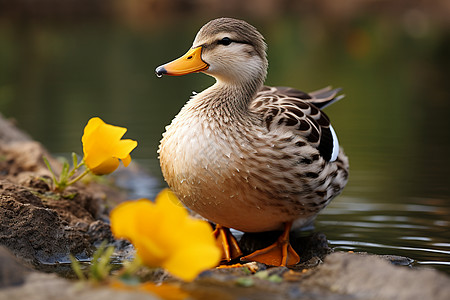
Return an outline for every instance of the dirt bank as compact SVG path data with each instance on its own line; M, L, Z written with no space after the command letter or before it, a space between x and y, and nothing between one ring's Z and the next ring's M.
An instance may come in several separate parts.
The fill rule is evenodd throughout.
M50 179L50 174L42 159L44 155L49 158L53 166L60 166L59 162L52 158L42 145L32 140L24 133L19 130L11 123L0 117L0 244L6 247L16 256L26 263L35 266L60 262L68 262L70 252L80 258L89 258L94 245L105 239L112 241L112 237L107 223L108 213L105 209L106 201L122 201L123 194L116 190L93 182L86 184L80 184L69 188L62 194L52 192L49 183L44 179Z

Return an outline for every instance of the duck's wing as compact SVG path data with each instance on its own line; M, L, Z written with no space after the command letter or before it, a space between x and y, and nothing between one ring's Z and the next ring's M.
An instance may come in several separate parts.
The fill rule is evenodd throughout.
M289 87L270 87L264 86L260 92L269 91L281 96L285 96L289 97L298 98L308 102L314 104L317 108L322 109L345 97L337 94L343 89L339 88L334 89L330 86L308 93Z
M303 137L303 141L318 149L320 155L327 161L332 161L336 160L339 150L339 143L335 132L331 125L328 117L321 109L343 98L343 95L338 95L341 89L333 89L329 87L316 91L310 93L306 93L289 87L270 87L264 86L258 93L249 107L252 111L261 115L264 123L268 131L273 131L282 128L290 130L294 135Z

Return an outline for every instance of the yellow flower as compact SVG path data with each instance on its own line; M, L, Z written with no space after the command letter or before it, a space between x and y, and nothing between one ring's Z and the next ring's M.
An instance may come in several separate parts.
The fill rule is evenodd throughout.
M111 228L114 235L118 238L124 238L130 240L136 248L137 254L145 265L152 267L163 267L175 276L187 281L191 281L201 272L217 265L221 257L221 251L217 246L212 234L212 229L207 222L191 218L187 211L169 189L164 189L157 197L154 203L147 199L143 199L122 203L111 212Z
M103 175L111 173L119 167L119 159L121 159L124 165L128 166L131 161L130 153L137 145L136 141L127 139L123 140L121 139L127 130L126 128L116 126L107 124L97 117L94 117L89 120L84 130L82 140L85 164L91 172L97 175Z

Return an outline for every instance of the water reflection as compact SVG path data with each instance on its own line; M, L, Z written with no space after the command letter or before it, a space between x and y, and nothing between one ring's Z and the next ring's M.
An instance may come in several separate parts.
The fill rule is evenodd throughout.
M324 232L337 249L348 249L375 253L404 255L415 259L418 264L430 265L450 272L449 263L450 187L449 183L450 123L450 88L446 79L450 63L450 34L434 28L418 36L413 36L389 20L370 19L345 25L341 28L330 28L318 21L283 18L254 23L264 34L269 45L269 71L268 84L294 86L310 91L330 84L343 87L347 97L326 110L350 159L350 181L342 196L336 199L317 219L317 230ZM156 152L163 130L193 91L201 91L213 82L210 78L200 75L159 79L152 73L155 67L185 52L203 20L193 22L182 20L167 26L138 31L119 25L99 22L72 25L32 24L17 26L5 22L0 25L0 111L7 116L15 118L20 126L55 153L81 152L80 133L91 116L101 116L106 122L127 127L140 145L132 155L153 176L123 183L135 192L133 196L153 198L164 185L160 172Z

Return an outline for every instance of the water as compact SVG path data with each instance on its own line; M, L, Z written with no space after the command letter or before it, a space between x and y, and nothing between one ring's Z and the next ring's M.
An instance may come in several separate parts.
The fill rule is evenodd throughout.
M331 84L342 88L347 97L325 110L332 120L340 141L350 159L350 180L342 195L334 200L317 218L316 229L325 233L335 249L407 256L415 260L415 265L431 267L450 273L450 137L449 133L450 91L447 77L450 66L450 33L432 24L419 34L412 34L394 19L380 21L374 18L332 29L312 18L299 21L284 19L255 23L265 36L269 46L270 69L267 84L293 86L309 91ZM139 144L132 156L152 176L124 185L133 189L135 197L153 197L164 186L156 153L161 133L193 91L200 91L212 84L213 80L203 75L157 78L154 74L155 67L180 56L189 48L197 29L206 19L184 20L138 30L110 22L50 23L32 23L18 25L8 21L0 22L0 111L41 142L53 153L81 152L80 136L90 116L101 116L106 122L128 127L126 137L138 140Z
M326 233L331 245L338 250L384 254L394 254L408 257L415 260L414 266L431 266L446 272L450 272L449 211L441 209L449 204L422 198L411 198L405 203L387 203L354 197L346 194L334 201L318 218L316 225L317 229Z

